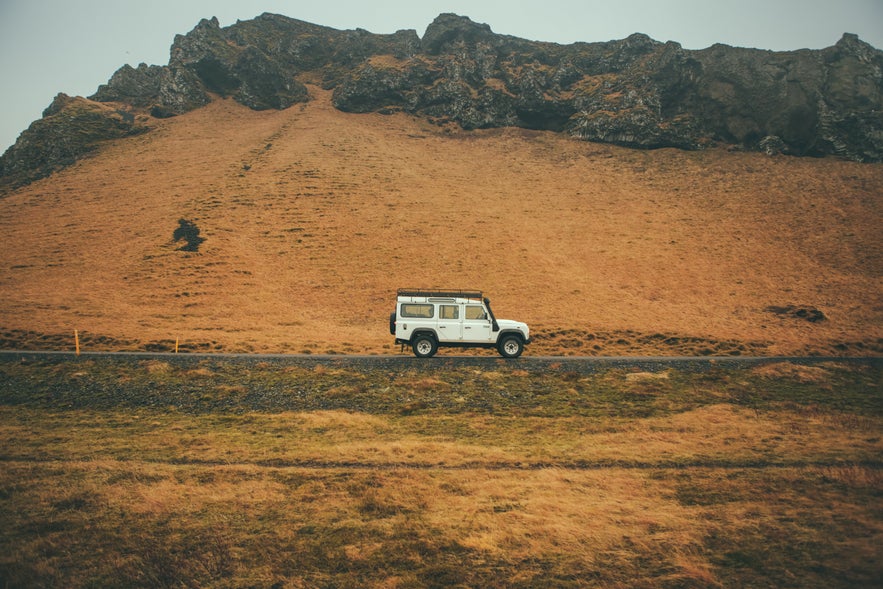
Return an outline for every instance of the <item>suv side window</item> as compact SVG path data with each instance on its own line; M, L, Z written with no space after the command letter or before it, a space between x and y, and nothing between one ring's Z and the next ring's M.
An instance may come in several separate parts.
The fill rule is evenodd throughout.
M479 305L466 305L465 318L468 320L479 320L486 319L486 315L483 307Z
M440 305L440 319L455 320L459 318L459 306L455 305Z
M401 303L400 315L404 318L423 318L428 319L434 317L434 304Z

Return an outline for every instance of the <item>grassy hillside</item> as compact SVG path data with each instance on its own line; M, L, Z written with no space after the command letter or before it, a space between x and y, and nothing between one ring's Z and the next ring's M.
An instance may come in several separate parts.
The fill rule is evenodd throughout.
M76 328L89 349L141 349L173 346L177 338L183 349L290 352L393 353L387 326L396 288L404 286L480 287L493 299L498 316L528 321L538 337L528 353L603 354L879 354L883 349L883 236L883 167L826 159L775 157L714 149L700 152L640 151L569 140L549 133L514 130L463 131L442 129L403 115L349 115L331 108L329 94L312 87L314 101L279 112L254 112L224 99L181 117L155 122L153 132L107 144L96 156L0 199L0 228L4 241L0 270L0 337L3 347L70 348ZM172 240L183 220L199 230L198 251L182 251L187 239Z

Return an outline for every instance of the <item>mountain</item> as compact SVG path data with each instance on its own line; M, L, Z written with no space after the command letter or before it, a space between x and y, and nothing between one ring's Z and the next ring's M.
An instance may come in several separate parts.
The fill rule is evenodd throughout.
M438 125L455 124L464 129L512 127L559 132L585 140L641 148L674 147L691 150L722 143L747 149L807 156L837 155L857 161L878 162L883 158L883 53L847 33L833 48L776 52L716 45L700 51L685 50L676 43L659 43L640 33L619 41L565 45L530 41L493 33L490 27L453 14L442 14L430 24L421 40L413 29L382 36L362 30L341 31L271 14L222 28L216 19L203 20L188 34L175 37L168 66L124 66L90 98L91 103L60 96L0 159L0 177L6 186L17 186L61 168L90 152L102 140L144 131L144 119L176 116L207 105L217 96L229 97L252 109L284 109L309 100L306 83L333 91L333 105L344 112L404 112L424 117Z
M124 68L92 98L58 97L25 144L53 173L8 190L0 200L0 301L0 348L73 349L75 329L85 350L155 350L220 351L395 353L386 325L397 287L482 288L500 316L529 322L536 338L527 354L767 354L880 355L883 351L883 210L883 164L836 157L792 157L713 140L699 149L644 149L591 140L530 117L531 124L466 129L454 118L480 102L432 103L418 91L355 108L356 87L368 68L387 70L415 58L444 66L451 77L470 53L445 53L444 47L484 47L488 39L515 47L532 43L503 37L459 17L441 17L421 40L408 31L386 36L332 30L267 15L226 29L206 20L187 36L176 38L170 66ZM282 65L260 60L275 53L290 55L299 73L280 87L260 75ZM126 75L155 82L123 84Z

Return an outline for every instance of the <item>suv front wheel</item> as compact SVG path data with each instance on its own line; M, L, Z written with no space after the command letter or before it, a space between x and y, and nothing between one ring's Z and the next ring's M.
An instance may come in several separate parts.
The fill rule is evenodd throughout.
M431 335L421 334L415 337L412 341L412 348L416 357L421 358L430 358L436 353L438 346L437 341Z
M524 346L522 338L517 335L505 335L500 341L498 345L498 350L501 355L506 358L517 358L522 354Z

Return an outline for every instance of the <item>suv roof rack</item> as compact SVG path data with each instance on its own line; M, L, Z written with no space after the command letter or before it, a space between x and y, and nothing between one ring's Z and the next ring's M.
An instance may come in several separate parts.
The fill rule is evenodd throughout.
M481 300L483 296L481 291L472 289L464 289L460 290L452 289L434 289L412 288L397 289L397 296L438 297L449 297L460 298L477 299Z

